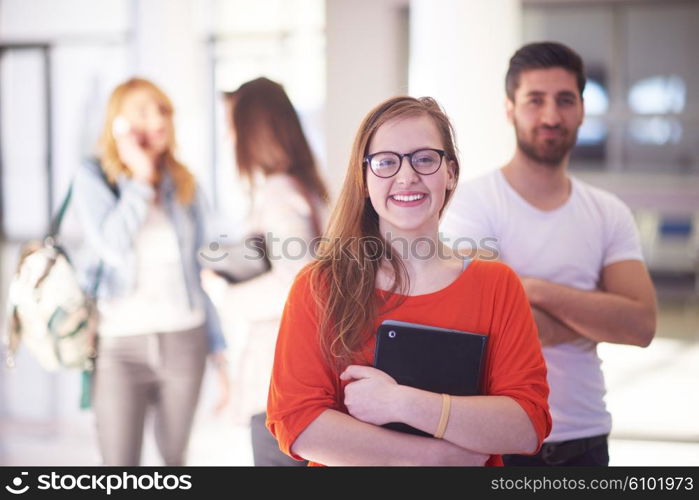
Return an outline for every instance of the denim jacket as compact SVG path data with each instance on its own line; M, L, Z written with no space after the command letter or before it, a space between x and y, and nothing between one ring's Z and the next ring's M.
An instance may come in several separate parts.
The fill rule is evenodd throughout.
M117 181L118 196L109 188L97 160L87 160L79 167L73 182L73 204L84 231L85 244L89 249L77 265L81 283L86 290L93 292L99 274L99 281L96 292L97 299L109 299L127 294L134 288L136 277L136 255L134 249L136 237L146 218L149 204L155 195L153 187L145 183L121 175ZM205 213L205 206L199 188L193 201L188 207L177 201L174 181L166 172L161 182L163 207L174 227L181 258L182 270L190 307L201 305L205 311L205 324L211 353L225 349L226 344L217 314L212 303L202 288L199 279L200 265L197 259L197 252L207 241ZM100 263L103 269L99 273Z

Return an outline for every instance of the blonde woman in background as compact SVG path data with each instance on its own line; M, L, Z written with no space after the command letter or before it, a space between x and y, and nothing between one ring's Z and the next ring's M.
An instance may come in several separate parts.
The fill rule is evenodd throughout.
M264 235L271 266L270 271L247 282L229 285L221 278L209 273L204 274L204 287L222 312L239 323L247 323L247 334L237 330L234 335L244 335L242 355L236 378L233 407L238 417L250 421L255 465L299 465L279 451L277 443L264 426L268 390L278 327L288 291L297 272L313 258L314 240L321 235L325 217L328 196L296 112L282 86L266 78L258 78L244 84L234 92L226 95L229 113L229 128L234 144L238 172L252 185L252 214L249 232Z
M134 466L140 463L145 418L150 409L154 412L155 440L165 466L183 465L208 354L218 366L222 366L225 343L213 305L201 288L196 251L206 243L203 202L193 176L176 158L172 102L155 84L143 79L133 78L119 85L110 96L97 158L84 163L76 175L74 183L74 203L84 232L88 258L81 263L85 287L92 288L98 282L96 295L100 318L97 361L93 394L100 451L105 465Z

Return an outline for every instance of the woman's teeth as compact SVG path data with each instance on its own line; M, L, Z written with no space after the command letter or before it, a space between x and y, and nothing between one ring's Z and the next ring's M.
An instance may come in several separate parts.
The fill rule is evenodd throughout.
M396 201L407 202L415 201L424 198L425 194L415 194L413 195L392 195L392 198L396 200Z

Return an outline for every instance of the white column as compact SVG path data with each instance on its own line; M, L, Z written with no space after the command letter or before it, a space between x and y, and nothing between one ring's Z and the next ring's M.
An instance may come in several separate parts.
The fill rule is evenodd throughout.
M514 134L505 117L504 98L504 79L509 59L520 44L521 8L519 0L484 1L480 0L410 0L410 94L416 96L428 95L436 98L448 113L456 130L461 162L461 179L470 178L503 165L512 155L515 142Z
M404 33L404 20L401 16L401 8L406 2L395 0L387 1L365 0L326 0L327 64L327 99L325 124L327 164L326 177L332 192L337 195L346 172L352 141L362 119L371 108L387 98L400 93L405 95L405 63L402 56L405 52Z
M178 156L197 176L202 184L208 187L208 177L211 164L210 138L212 133L209 96L210 75L206 57L205 36L201 24L202 10L208 4L193 0L149 0L133 2L134 68L135 74L152 80L166 92L173 102L175 109L175 125L178 142Z

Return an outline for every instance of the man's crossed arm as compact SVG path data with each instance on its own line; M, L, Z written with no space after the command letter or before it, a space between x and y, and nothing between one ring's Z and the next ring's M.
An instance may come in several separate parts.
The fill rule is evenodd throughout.
M607 342L634 345L644 347L648 346L654 337L656 325L656 302L654 288L646 267L641 261L628 260L610 264L604 268L599 290L585 291L535 278L523 277L522 282L531 303L535 319L539 328L542 345L551 345L572 341L579 335L597 342Z

